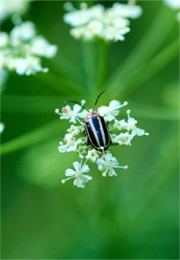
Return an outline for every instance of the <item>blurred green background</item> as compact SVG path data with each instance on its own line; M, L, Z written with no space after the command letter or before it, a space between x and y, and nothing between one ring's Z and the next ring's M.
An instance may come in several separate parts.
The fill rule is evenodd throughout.
M34 21L38 30L49 42L58 46L59 50L56 57L43 63L51 69L48 74L39 73L35 76L21 76L11 73L2 96L2 121L6 125L2 138L2 259L130 259L179 259L178 220L178 98L178 22L173 11L160 1L138 1L143 8L143 16L131 22L131 32L126 35L126 41L105 46L102 42L87 43L74 40L69 34L69 26L63 23L62 19L64 12L62 1L33 1L23 19ZM83 190L75 188L70 181L63 185L60 181L64 176L65 169L71 167L73 161L77 159L74 154L59 154L57 147L70 123L58 120L54 112L55 108L63 106L65 100L70 98L78 101L82 98L87 99L87 107L91 107L96 95L105 87L109 88L100 101L99 105L108 104L111 99L127 100L133 116L138 120L139 126L150 133L149 137L135 138L132 147L111 147L111 151L118 159L121 165L129 164L129 170L120 170L117 178L103 178L92 168L93 181L89 182ZM13 25L9 20L2 24L2 30L10 31ZM104 5L111 6L112 2L102 1ZM77 0L74 5L78 6Z

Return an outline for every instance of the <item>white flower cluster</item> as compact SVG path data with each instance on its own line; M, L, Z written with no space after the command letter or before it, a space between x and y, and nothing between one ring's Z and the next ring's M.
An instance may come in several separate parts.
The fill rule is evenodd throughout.
M62 110L56 109L55 111L60 117L60 119L64 119L68 120L72 123L70 127L67 131L63 140L59 144L59 152L63 153L68 152L73 152L77 153L79 158L81 162L73 162L74 170L70 169L66 170L65 174L67 178L62 180L62 184L63 183L70 179L74 179L74 185L80 188L84 188L86 183L92 179L92 177L83 173L88 173L90 170L88 163L89 162L93 163L97 165L97 169L102 173L102 176L117 176L116 170L120 168L127 169L129 166L120 166L117 160L108 149L108 150L104 152L100 152L96 150L89 145L86 145L86 137L84 133L85 127L83 121L87 116L88 112L79 105L75 104L72 109L69 105L62 108ZM119 101L114 100L110 102L109 106L102 106L97 110L100 116L103 116L105 120L108 124L108 129L110 134L112 145L114 144L122 146L130 146L133 138L136 136L150 135L142 129L137 127L137 120L130 116L130 110L127 110L127 120L124 119L118 120L117 117L119 114L121 108L127 105L127 101L121 104ZM84 100L81 103L83 106L85 102Z
M180 0L164 0L165 4L171 8L172 9L176 11L177 9L178 11L177 16L177 20L180 21Z
M3 21L9 17L9 16L14 15L21 15L26 11L28 6L31 1L25 0L1 0L0 7L0 21Z
M43 68L41 64L41 58L43 57L50 58L54 57L57 51L57 46L48 44L48 41L41 36L37 35L34 24L28 21L15 26L9 34L5 32L0 32L0 74L2 77L1 81L5 80L6 76L6 72L5 71L9 70L13 70L20 75L30 75L40 71L47 72L49 68Z
M70 3L66 3L65 8L68 12L64 17L65 24L66 23L73 27L70 32L73 37L77 39L91 40L95 38L99 38L108 41L121 41L125 39L124 35L130 31L130 23L129 18L135 19L140 16L142 12L142 8L139 6L127 4L114 3L112 7L107 9L102 5L95 5L88 8L87 3L81 3L80 10L75 9Z

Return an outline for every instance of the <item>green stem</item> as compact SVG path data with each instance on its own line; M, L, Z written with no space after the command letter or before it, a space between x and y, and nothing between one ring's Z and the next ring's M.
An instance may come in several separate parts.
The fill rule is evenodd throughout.
M96 64L95 51L95 47L93 42L90 42L82 41L82 51L84 70L86 79L86 83L88 94L90 98L93 97L93 99L95 94L96 96L96 82L95 77L96 79L96 72L95 74L96 68Z
M62 123L58 120L56 120L52 122L45 125L44 126L34 130L21 136L14 139L13 140L6 143L2 144L0 152L1 156L2 155L19 150L31 145L36 144L36 143L50 138L59 134L60 135L63 131ZM61 123L61 127L60 125Z
M108 66L108 44L102 41L99 44L99 51L100 55L99 56L99 60L97 69L98 69L97 81L97 85L98 89L102 89L102 87L104 84L107 78Z

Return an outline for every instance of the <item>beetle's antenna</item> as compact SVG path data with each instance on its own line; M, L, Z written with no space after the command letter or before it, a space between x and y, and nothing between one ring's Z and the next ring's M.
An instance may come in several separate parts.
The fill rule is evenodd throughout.
M97 104L99 99L104 92L108 90L106 89L105 89L101 92L100 92L96 99L96 100L93 107L93 112Z
M85 110L88 112L89 112L83 105L76 101L72 100L68 100L64 102L69 103L74 103L79 105Z

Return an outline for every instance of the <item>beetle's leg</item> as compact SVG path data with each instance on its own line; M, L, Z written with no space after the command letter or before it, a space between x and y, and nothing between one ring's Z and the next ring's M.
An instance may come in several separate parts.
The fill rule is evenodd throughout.
M90 145L90 141L88 136L86 140L86 145Z

